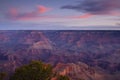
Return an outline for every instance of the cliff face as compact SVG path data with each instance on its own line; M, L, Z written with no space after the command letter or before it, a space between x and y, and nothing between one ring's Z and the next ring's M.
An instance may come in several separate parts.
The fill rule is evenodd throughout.
M81 78L87 80L104 80L108 79L110 80L114 80L113 78L117 79L118 76L120 76L120 58L119 60L120 52L120 32L118 31L0 31L0 70L5 70L3 71L11 72L15 70L15 68L27 63L32 60L41 60L47 63L49 63L53 65L56 72L57 71L63 75L68 75L74 80L79 80L79 78Z
M111 80L119 80L120 77L117 75L120 75L119 73L112 75L114 74L110 74L108 73L104 70L98 67L92 67L87 65L87 64L80 62L76 63L69 63L65 64L61 63L58 63L54 69L55 71L59 72L59 74L63 75L67 75L71 77L72 80L81 80L79 79L86 80L108 80L106 79Z

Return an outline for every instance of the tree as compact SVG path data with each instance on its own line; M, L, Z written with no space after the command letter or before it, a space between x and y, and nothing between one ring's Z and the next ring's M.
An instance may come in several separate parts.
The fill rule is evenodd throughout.
M30 64L22 66L22 67L16 69L14 74L12 74L14 75L10 77L10 80L50 80L52 76L52 68L49 64L45 64L39 61L32 61Z
M64 76L60 75L58 76L58 80L70 80L68 76Z
M0 75L0 80L4 80L4 78L5 78L7 74L5 72L1 72Z
M31 63L20 67L16 69L14 73L10 78L10 80L50 80L54 77L56 77L57 80L70 80L67 76L63 76L55 73L55 71L53 74L53 67L52 69L51 65L42 63L43 62L37 61L32 61Z

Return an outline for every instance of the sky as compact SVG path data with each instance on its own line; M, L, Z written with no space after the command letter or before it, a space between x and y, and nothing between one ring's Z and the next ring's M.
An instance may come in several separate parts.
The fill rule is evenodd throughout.
M93 29L114 30L120 30L120 0L0 0L0 30L30 30L28 29L40 30L44 29L46 30L53 29L57 30L62 29Z

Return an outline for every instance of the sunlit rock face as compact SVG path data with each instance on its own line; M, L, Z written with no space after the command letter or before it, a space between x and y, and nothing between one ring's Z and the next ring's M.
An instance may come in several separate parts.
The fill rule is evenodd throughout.
M52 46L48 43L43 42L45 41L41 41L34 43L32 47L30 48L39 49L52 49Z
M66 64L62 63L58 63L54 69L54 70L60 74L61 75L66 75L70 76L72 80L81 80L79 79L86 80L107 80L105 79L111 80L115 80L113 79L119 80L119 76L117 75L120 75L119 73L117 74L112 75L114 74L110 74L98 67L92 67L87 65L87 64L80 62L77 63L68 63Z
M81 78L87 80L114 80L113 77L117 80L119 80L120 72L120 32L118 31L36 31L33 30L29 31L0 31L0 70L6 71L10 73L14 71L15 69L16 68L24 64L28 63L32 60L40 60L53 65L55 71L59 72L59 74L63 75L67 75L71 77L72 80L79 80L79 78Z

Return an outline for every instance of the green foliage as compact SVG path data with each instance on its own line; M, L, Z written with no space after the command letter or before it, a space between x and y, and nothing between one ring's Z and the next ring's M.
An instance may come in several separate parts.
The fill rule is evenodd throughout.
M86 80L84 79L78 79L81 80Z
M10 78L10 80L50 80L54 77L58 78L56 79L59 80L70 80L69 77L60 75L52 72L52 68L53 69L49 64L45 64L39 61L32 61L31 63L20 67L16 69L14 73Z
M68 76L64 76L60 75L58 76L58 80L70 80Z
M52 76L52 67L50 65L42 63L43 62L37 61L32 61L30 64L22 66L22 67L16 69L14 74L12 74L14 75L10 77L10 80L50 80Z
M5 72L1 72L0 75L0 80L4 80L4 78L5 78L7 74Z

